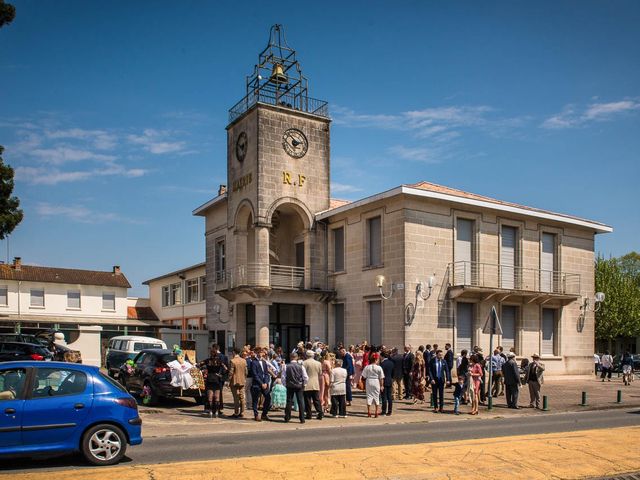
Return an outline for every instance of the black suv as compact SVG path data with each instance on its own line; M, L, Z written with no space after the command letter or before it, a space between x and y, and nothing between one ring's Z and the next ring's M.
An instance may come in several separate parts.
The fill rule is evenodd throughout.
M25 343L19 342L2 342L0 345L0 361L34 360L38 361L53 360L53 354L47 349L40 344Z
M167 364L176 360L176 356L171 350L161 349L147 349L142 351L133 359L134 365L129 370L126 364L121 367L119 374L119 380L131 394L143 396L143 390L147 387L148 404L157 404L162 398L183 397L193 397L200 401L204 393L197 388L183 389L171 385L171 371Z

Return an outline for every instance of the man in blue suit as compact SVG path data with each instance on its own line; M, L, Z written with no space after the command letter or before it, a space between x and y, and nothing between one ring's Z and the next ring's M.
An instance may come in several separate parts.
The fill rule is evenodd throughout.
M438 412L443 413L444 401L444 389L446 384L450 386L451 380L451 374L446 361L444 360L444 356L442 350L437 350L430 362L428 370L433 392L433 397L434 413Z
M255 421L270 420L268 414L271 404L270 388L271 380L271 376L268 364L264 358L265 355L263 349L258 348L256 351L256 359L251 362L252 384L251 388L253 412ZM262 415L259 418L258 411L258 404L260 395L264 396L263 401Z
M346 391L346 405L350 407L352 399L352 394L351 381L355 372L354 364L352 355L343 347L340 349L340 353L343 359L343 368L345 368L347 372Z

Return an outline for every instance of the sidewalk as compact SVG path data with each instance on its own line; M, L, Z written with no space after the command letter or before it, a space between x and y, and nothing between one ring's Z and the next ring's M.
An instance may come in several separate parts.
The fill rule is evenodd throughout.
M469 406L461 406L461 416L452 415L452 389L445 390L445 414L433 414L427 395L425 404L414 404L410 401L394 401L393 416L367 419L365 395L361 392L355 392L352 406L348 408L348 416L345 420L327 416L321 422L315 419L307 421L304 425L299 424L295 414L290 423L283 423L283 410L270 412L271 422L254 422L252 412L245 412L245 419L239 420L228 417L212 419L202 416L203 407L195 404L192 400L172 400L157 407L140 407L140 414L143 420L143 437L206 435L223 431L227 434L283 430L345 427L371 424L390 424L449 421L468 421L519 416L542 415L553 413L602 409L640 407L640 381L636 380L631 386L625 386L620 379L614 377L611 382L603 382L590 376L586 377L553 377L545 379L541 394L548 397L549 412L528 408L529 400L528 388L524 386L520 392L519 405L524 408L516 410L506 408L504 395L494 399L494 408L490 411L484 406L477 417L468 416ZM230 390L224 389L225 415L233 414ZM587 406L580 406L582 390L587 392ZM622 390L622 403L616 403L617 390Z

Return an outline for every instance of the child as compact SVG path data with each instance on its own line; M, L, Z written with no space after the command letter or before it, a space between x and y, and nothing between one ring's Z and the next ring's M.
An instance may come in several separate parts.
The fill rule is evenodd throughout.
M286 408L286 389L282 383L281 378L276 379L271 392L272 406L276 409Z
M456 383L453 395L454 399L454 415L460 415L458 410L463 393L464 377L462 376L458 376L458 382Z

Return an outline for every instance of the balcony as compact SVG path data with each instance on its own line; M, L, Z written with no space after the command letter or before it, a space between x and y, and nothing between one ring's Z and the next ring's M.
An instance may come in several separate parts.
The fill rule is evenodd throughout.
M568 303L575 300L580 295L581 279L579 274L515 266L463 261L458 261L448 265L449 285L449 297L453 298L474 296L486 300L496 297L499 301L503 301L510 297L518 297L527 303L531 303L535 301L544 302L555 299Z
M327 283L328 277L325 271L293 266L268 264L249 263L237 266L229 270L217 272L215 276L217 292L242 288L267 288L287 290L305 290L328 291L329 287Z
M229 110L229 123L233 123L238 118L255 105L260 103L288 108L299 111L326 118L329 118L328 102L303 95L296 95L289 93L278 93L266 90L260 90L251 92Z

